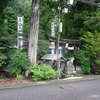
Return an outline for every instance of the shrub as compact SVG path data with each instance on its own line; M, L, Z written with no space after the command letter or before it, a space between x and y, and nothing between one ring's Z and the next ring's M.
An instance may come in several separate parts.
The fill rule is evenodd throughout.
M28 59L25 53L22 53L22 51L18 50L16 51L12 54L11 53L10 59L10 63L8 67L8 69L12 75L16 76L17 78L21 75L22 75L25 70L28 66L29 64Z
M100 74L100 60L95 60L95 62L96 74Z
M81 68L84 74L90 74L91 69L90 66L90 62L88 58L84 59L81 65ZM83 62L84 62L84 63L83 64Z
M1 51L0 54L0 70L3 69L3 65L5 64L5 59L7 59L7 58Z
M80 38L83 40L84 45L83 45L85 49L88 53L88 54L90 57L92 61L93 62L94 62L96 70L97 73L100 74L100 32L94 31L96 32L90 33L92 32L88 32L82 36L84 37Z
M84 74L89 74L91 69L90 66L90 60L86 51L82 50L78 50L75 54L75 57L82 70Z
M57 71L56 71L53 69L48 65L35 65L37 66L33 66L29 67L29 72L32 73L32 80L38 81L41 80L48 80L54 78L58 77L57 76Z

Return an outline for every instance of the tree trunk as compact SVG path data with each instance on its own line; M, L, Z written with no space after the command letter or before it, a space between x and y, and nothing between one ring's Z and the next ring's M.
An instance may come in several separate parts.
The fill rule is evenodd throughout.
M31 65L36 65L37 57L37 51L38 39L39 25L39 12L40 0L32 0L31 16L30 28L29 39L28 53L28 57Z

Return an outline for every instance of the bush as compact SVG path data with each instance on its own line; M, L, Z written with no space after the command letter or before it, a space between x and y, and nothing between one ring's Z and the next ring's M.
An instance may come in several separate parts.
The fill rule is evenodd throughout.
M23 74L25 70L28 66L29 64L28 59L25 53L22 53L22 51L18 50L16 51L12 54L11 53L10 59L10 63L8 67L8 69L10 73L18 78L19 76L23 75Z
M96 74L100 74L100 60L95 60L95 62Z
M91 69L90 66L90 62L88 58L86 59L84 59L84 63L81 64L81 68L84 74L90 74Z
M90 66L90 60L86 51L82 50L78 50L75 54L75 57L82 70L84 74L90 74L91 69Z
M57 71L56 71L53 69L48 65L35 65L37 66L33 66L29 67L29 72L32 73L32 80L38 81L41 80L47 80L52 79L57 77Z
M0 53L0 70L4 69L3 68L4 63L5 65L5 59L7 59L7 58L1 51Z

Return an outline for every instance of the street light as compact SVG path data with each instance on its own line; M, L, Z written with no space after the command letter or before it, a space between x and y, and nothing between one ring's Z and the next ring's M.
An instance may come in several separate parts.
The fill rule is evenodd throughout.
M73 1L75 0L67 0L67 5L73 5Z
M57 45L57 69L60 73L60 61L59 50L60 38L60 34L62 31L62 24L60 20L60 13L61 9L62 9L62 13L67 13L68 12L68 8L66 7L66 3L65 6L62 8L59 6L58 9L59 13L58 14L58 32ZM72 5L73 4L73 0L67 0L67 5Z
M62 9L62 13L68 13L68 8L67 7L63 7Z

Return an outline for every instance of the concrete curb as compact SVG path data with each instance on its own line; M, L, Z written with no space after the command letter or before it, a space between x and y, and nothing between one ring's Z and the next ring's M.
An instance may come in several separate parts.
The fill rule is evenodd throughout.
M100 75L87 75L85 76L77 77L73 77L62 79L55 80L45 81L33 82L21 84L17 84L5 85L0 85L0 90L11 89L21 88L35 86L45 85L56 84L70 82L86 81L99 79L100 79Z

